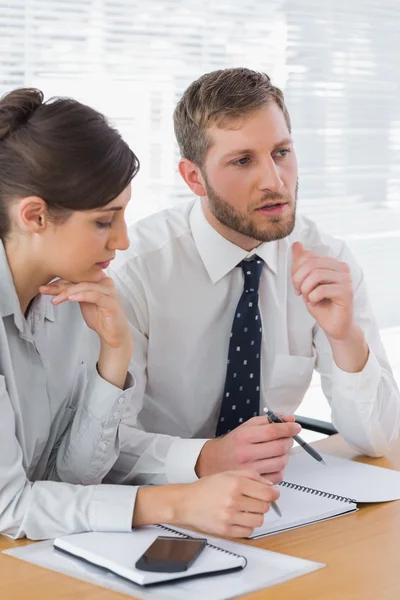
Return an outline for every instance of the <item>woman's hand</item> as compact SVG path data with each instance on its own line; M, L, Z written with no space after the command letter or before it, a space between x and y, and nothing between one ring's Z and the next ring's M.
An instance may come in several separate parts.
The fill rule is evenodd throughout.
M249 537L255 528L262 525L265 513L269 510L271 502L279 498L279 490L254 471L236 471L221 473L202 478L194 483L140 488L137 495L133 520L133 526L153 524L161 522L193 528L212 534L230 537Z
M133 350L133 343L127 319L122 308L112 279L105 276L98 282L84 282L76 284L63 280L57 280L46 286L41 286L39 290L43 295L53 295L52 304L57 305L67 301L79 303L83 317L87 325L99 335L101 342L101 349L98 364L98 371L103 378L118 387L123 387Z

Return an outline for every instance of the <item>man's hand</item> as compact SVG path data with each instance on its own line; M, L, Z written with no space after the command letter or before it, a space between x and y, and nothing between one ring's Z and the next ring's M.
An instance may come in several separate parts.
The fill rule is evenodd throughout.
M297 295L302 295L308 310L329 338L340 340L347 338L353 325L353 290L350 270L347 264L329 256L324 256L305 250L301 243L296 242L292 248L292 281Z
M268 479L274 484L282 482L283 477L283 471L288 461L288 452L293 444L292 436L298 434L301 430L301 426L294 422L294 417L284 417L287 422L283 423L270 423L267 416L260 416L250 419L226 435L206 442L201 451L197 461L195 469L198 477L202 477L224 471L240 469L251 469L262 475L266 475Z
M329 256L320 255L304 249L302 243L296 242L292 248L292 281L297 295L302 296L308 310L326 335L331 346L335 362L342 370L350 372L360 372L364 367L368 359L369 350L361 328L355 323L353 313L353 289L350 270L347 264Z

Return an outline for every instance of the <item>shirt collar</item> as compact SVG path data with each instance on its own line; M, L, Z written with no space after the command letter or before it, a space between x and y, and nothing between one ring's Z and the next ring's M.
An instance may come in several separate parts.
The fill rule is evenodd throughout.
M221 279L234 268L244 259L256 254L263 259L267 267L275 274L277 273L278 260L277 251L278 251L277 242L264 242L252 251L249 252L232 243L221 235L209 224L204 215L200 201L197 201L192 208L189 219L192 235L200 256L213 284L217 282Z
M18 329L22 332L24 328L24 317L21 311L20 305L13 279L9 266L4 246L0 239L0 317L5 317L10 315L14 315L14 321ZM44 317L51 321L55 321L54 307L51 303L49 298L40 296L34 299L35 310L44 311Z

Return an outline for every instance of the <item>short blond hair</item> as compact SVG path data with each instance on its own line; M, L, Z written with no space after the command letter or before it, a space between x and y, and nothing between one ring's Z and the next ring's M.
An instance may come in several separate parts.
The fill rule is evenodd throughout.
M211 72L204 75L192 83L185 91L174 112L174 128L181 155L201 167L211 143L211 139L207 134L207 128L214 124L221 127L260 109L272 101L276 103L282 111L290 133L291 129L290 117L285 105L283 93L280 89L272 85L268 75L245 68L231 68Z

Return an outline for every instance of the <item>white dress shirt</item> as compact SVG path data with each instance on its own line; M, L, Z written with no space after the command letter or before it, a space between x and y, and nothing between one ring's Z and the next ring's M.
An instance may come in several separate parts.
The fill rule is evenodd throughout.
M37 296L33 302L26 320L22 314L3 246L0 241L0 532L17 538L26 536L32 539L50 538L69 533L91 530L130 531L137 489L127 486L94 485L99 483L115 461L119 451L118 427L127 402L132 403L133 379L129 374L124 391L103 380L94 368L99 354L92 356L92 365L82 362L81 351L86 335L96 335L86 327L78 304L66 303L54 308L49 297Z
M180 205L147 218L130 228L130 249L120 255L110 275L114 278L132 329L135 347L131 368L136 380L133 404L121 423L121 450L119 459L106 480L118 482L135 481L158 483L193 481L196 477L194 469L198 455L206 439L214 437L225 382L230 334L235 310L243 290L243 271L235 267L249 254L223 237L206 221L198 200ZM400 395L390 369L368 301L363 274L344 243L320 232L311 220L298 216L295 229L289 237L275 242L261 244L255 251L265 262L259 287L259 304L263 328L261 355L260 414L265 406L285 414L293 414L300 405L315 369L321 374L323 391L331 406L333 424L353 447L371 456L383 455L400 434ZM370 350L368 362L361 373L346 373L335 365L327 338L309 313L302 298L296 295L291 280L291 247L294 241L301 241L307 249L345 261L350 266L353 280L355 318L364 331Z

